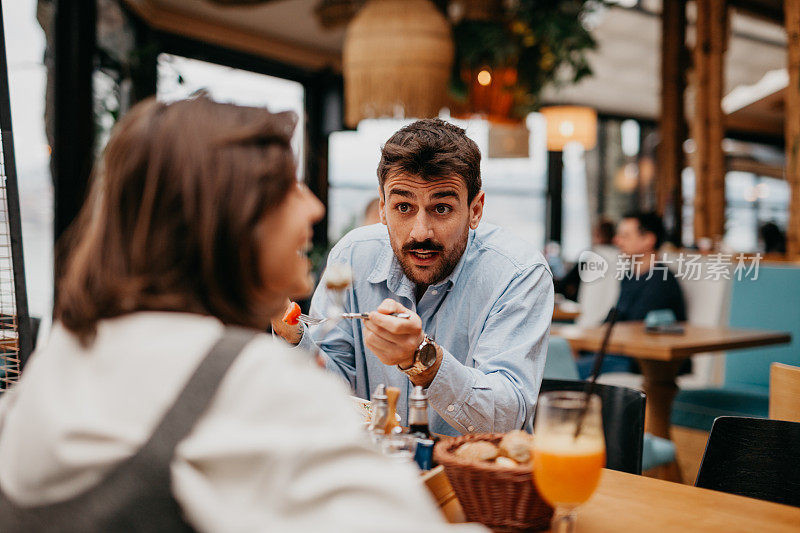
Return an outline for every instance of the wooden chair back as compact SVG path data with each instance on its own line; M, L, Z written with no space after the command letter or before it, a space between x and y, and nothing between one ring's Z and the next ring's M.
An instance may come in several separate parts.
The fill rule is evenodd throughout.
M800 507L800 456L797 452L800 447L800 423L758 418L722 416L714 421L695 485L699 487Z
M771 419L800 422L800 367L777 363L772 363L770 370L769 403L769 415Z

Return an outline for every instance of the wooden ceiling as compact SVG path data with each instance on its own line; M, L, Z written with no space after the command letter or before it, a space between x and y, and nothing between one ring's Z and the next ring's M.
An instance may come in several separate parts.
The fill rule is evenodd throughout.
M274 0L258 5L226 6L211 0L124 0L139 17L155 28L263 56L308 69L341 68L341 51L345 29L323 29L312 12L319 0ZM600 47L593 55L594 76L575 86L546 92L544 96L549 103L578 103L595 107L600 113L655 119L659 110L660 0L641 0L637 9L610 8L595 21L594 32ZM733 13L731 38L726 59L726 94L739 85L749 85L758 81L767 72L786 65L785 33L775 18L782 13L782 0L729 0L730 4L757 16ZM687 32L689 41L693 41L693 27ZM689 21L693 20L690 1Z

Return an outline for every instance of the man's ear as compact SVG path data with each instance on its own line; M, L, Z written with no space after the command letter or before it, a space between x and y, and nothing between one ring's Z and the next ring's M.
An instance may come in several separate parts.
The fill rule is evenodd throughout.
M482 217L484 205L485 198L485 194L483 191L479 191L478 193L472 201L470 205L470 228L474 230L478 228L479 223Z
M384 196L382 188L379 192L379 214L380 222L387 226L385 214L385 201Z
M644 236L647 241L647 248L655 251L658 251L656 247L657 239L656 234L652 232L647 232L643 234L645 235Z

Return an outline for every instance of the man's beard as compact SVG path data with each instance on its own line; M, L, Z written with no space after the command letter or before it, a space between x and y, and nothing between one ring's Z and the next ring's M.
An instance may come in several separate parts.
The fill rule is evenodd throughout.
M446 250L442 244L430 239L423 241L409 241L399 250L392 244L393 250L406 277L417 285L434 285L441 282L451 274L457 265L466 248L468 237L468 229L462 240L451 250ZM424 270L424 278L417 274L420 270L406 254L412 250L427 250L439 252L440 256L436 264Z

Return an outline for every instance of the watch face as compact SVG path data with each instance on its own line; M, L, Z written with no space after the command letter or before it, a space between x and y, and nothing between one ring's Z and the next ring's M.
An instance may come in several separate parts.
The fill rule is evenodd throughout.
M428 343L421 348L419 352L419 361L427 368L431 367L435 363L436 357L436 348L434 344Z

